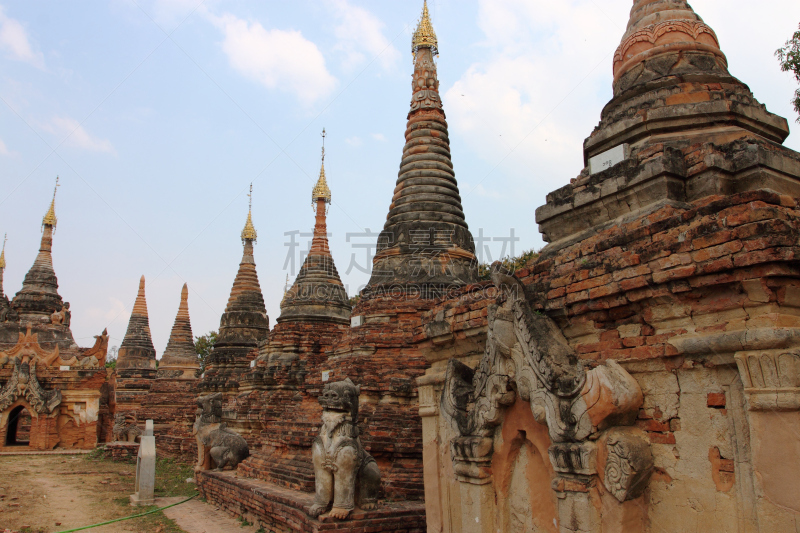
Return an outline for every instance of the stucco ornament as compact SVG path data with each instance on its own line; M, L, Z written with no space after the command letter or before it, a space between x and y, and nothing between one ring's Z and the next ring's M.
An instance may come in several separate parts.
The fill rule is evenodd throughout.
M18 399L24 399L37 414L50 414L61 403L62 395L59 390L45 391L38 382L36 375L36 363L23 363L18 359L14 359L14 370L10 378L0 391L0 411L3 411Z
M549 454L556 472L588 475L597 473L597 447L594 442L600 433L613 427L633 425L643 400L639 384L614 360L587 370L568 343L558 327L550 318L533 310L526 299L523 285L496 262L492 269L492 280L501 293L496 304L488 309L488 334L484 354L476 370L454 359L449 361L441 401L442 411L461 435L450 443L455 472L463 482L481 483L490 481L489 465L493 449L491 437L502 422L504 409L519 398L529 403L536 421L547 426L552 445ZM615 441L623 450L631 435L621 433ZM616 489L615 496L627 499L632 495ZM647 478L652 470L652 458L650 466L641 472ZM616 455L622 465L626 456L620 453Z

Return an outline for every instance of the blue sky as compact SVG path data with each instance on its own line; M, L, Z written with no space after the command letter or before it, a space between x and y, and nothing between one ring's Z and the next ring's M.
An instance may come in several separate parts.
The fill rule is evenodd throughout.
M38 249L41 219L49 203L56 175L62 177L57 199L58 226L52 254L62 296L73 305L73 331L80 346L92 345L92 337L108 326L112 346L121 343L142 273L146 276L151 328L158 354L165 348L184 282L189 282L191 314L195 335L217 328L242 252L239 234L246 220L249 183L254 183L253 218L259 237L255 253L261 285L273 325L287 274L292 278L289 233L307 233L296 240L306 249L314 221L309 194L319 171L320 130L327 128L326 172L334 196L328 219L333 257L351 296L368 280L366 254L385 220L401 157L412 70L410 39L422 1L316 0L278 1L122 0L75 2L0 2L0 233L8 232L4 292L15 294ZM631 0L431 0L430 9L440 43L439 77L450 128L452 153L467 220L474 234L499 239L487 242L484 259L497 259L512 230L518 239L515 252L542 246L533 215L547 193L564 185L582 169L582 142L598 122L601 109L611 97L611 58L626 26ZM772 53L798 28L800 5L794 0L773 0L757 5L744 0L693 0L693 8L716 30L733 74L748 84L761 102L796 126L790 100L794 87L791 76L780 72ZM793 133L785 145L800 150L800 137ZM294 247L295 271L303 259Z

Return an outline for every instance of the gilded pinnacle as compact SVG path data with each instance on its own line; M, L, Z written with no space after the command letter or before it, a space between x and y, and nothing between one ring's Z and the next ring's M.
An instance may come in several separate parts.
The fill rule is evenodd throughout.
M321 166L320 175L318 180L312 192L312 206L320 199L324 200L327 203L331 203L332 198L330 189L328 186L326 179L324 165L324 161Z
M0 270L5 269L6 265L5 257L4 255L5 247L7 240L7 233L4 238L3 247L2 246L2 251L0 251Z
M251 182L249 195L250 201L250 206L246 223L243 230L242 229L241 237L243 244L247 241L251 241L256 242L257 238L257 233L254 227L251 214L252 210L252 184Z
M53 197L49 209L45 215L42 222L42 226L50 226L55 228L57 224L57 218L55 214L55 199L57 190L59 178L57 176Z
M413 35L412 42L412 53L416 53L421 48L430 48L433 55L438 55L438 41L433 27L430 18L427 6L427 0L425 0L423 8L422 15L417 28Z

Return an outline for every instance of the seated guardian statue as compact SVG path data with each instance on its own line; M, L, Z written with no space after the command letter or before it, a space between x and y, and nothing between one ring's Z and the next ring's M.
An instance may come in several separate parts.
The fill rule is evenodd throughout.
M249 448L244 438L226 427L226 424L221 422L222 416L222 393L217 393L197 398L196 420L193 427L193 433L196 437L198 450L198 462L194 471L214 469L219 472L229 465L233 470L237 468L238 464L249 456Z
M315 477L315 500L309 514L315 518L326 511L332 503L330 517L344 520L355 507L356 501L362 510L370 510L376 507L380 483L380 472L376 462L364 449L359 439L358 418L360 387L355 385L349 378L343 381L326 384L319 401L323 408L321 430L313 445L313 462Z

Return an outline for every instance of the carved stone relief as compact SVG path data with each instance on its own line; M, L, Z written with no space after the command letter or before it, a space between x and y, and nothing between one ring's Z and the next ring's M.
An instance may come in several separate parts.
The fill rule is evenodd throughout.
M63 396L59 390L45 391L38 382L36 375L36 363L23 363L15 358L14 365L14 370L10 378L0 391L0 411L3 411L20 398L25 399L34 411L38 414L51 414L60 404Z
M796 351L785 352L773 351L771 352L745 352L736 354L735 357L744 386L749 410L756 411L762 410L781 411L800 410L800 352Z
M547 426L552 445L548 451L554 470L560 474L598 475L597 439L610 449L603 454L610 481L614 480L609 490L621 501L637 497L652 472L652 457L647 440L634 431L617 431L617 427L633 424L644 399L637 382L613 360L587 371L555 323L547 317L533 311L525 298L523 286L518 280L495 264L492 271L492 280L502 293L497 305L490 306L487 342L483 357L475 370L454 359L449 361L441 401L442 412L461 435L451 441L451 453L455 472L461 481L478 484L491 482L490 462L493 451L493 436L495 429L502 421L505 409L519 397L529 403L536 422Z

